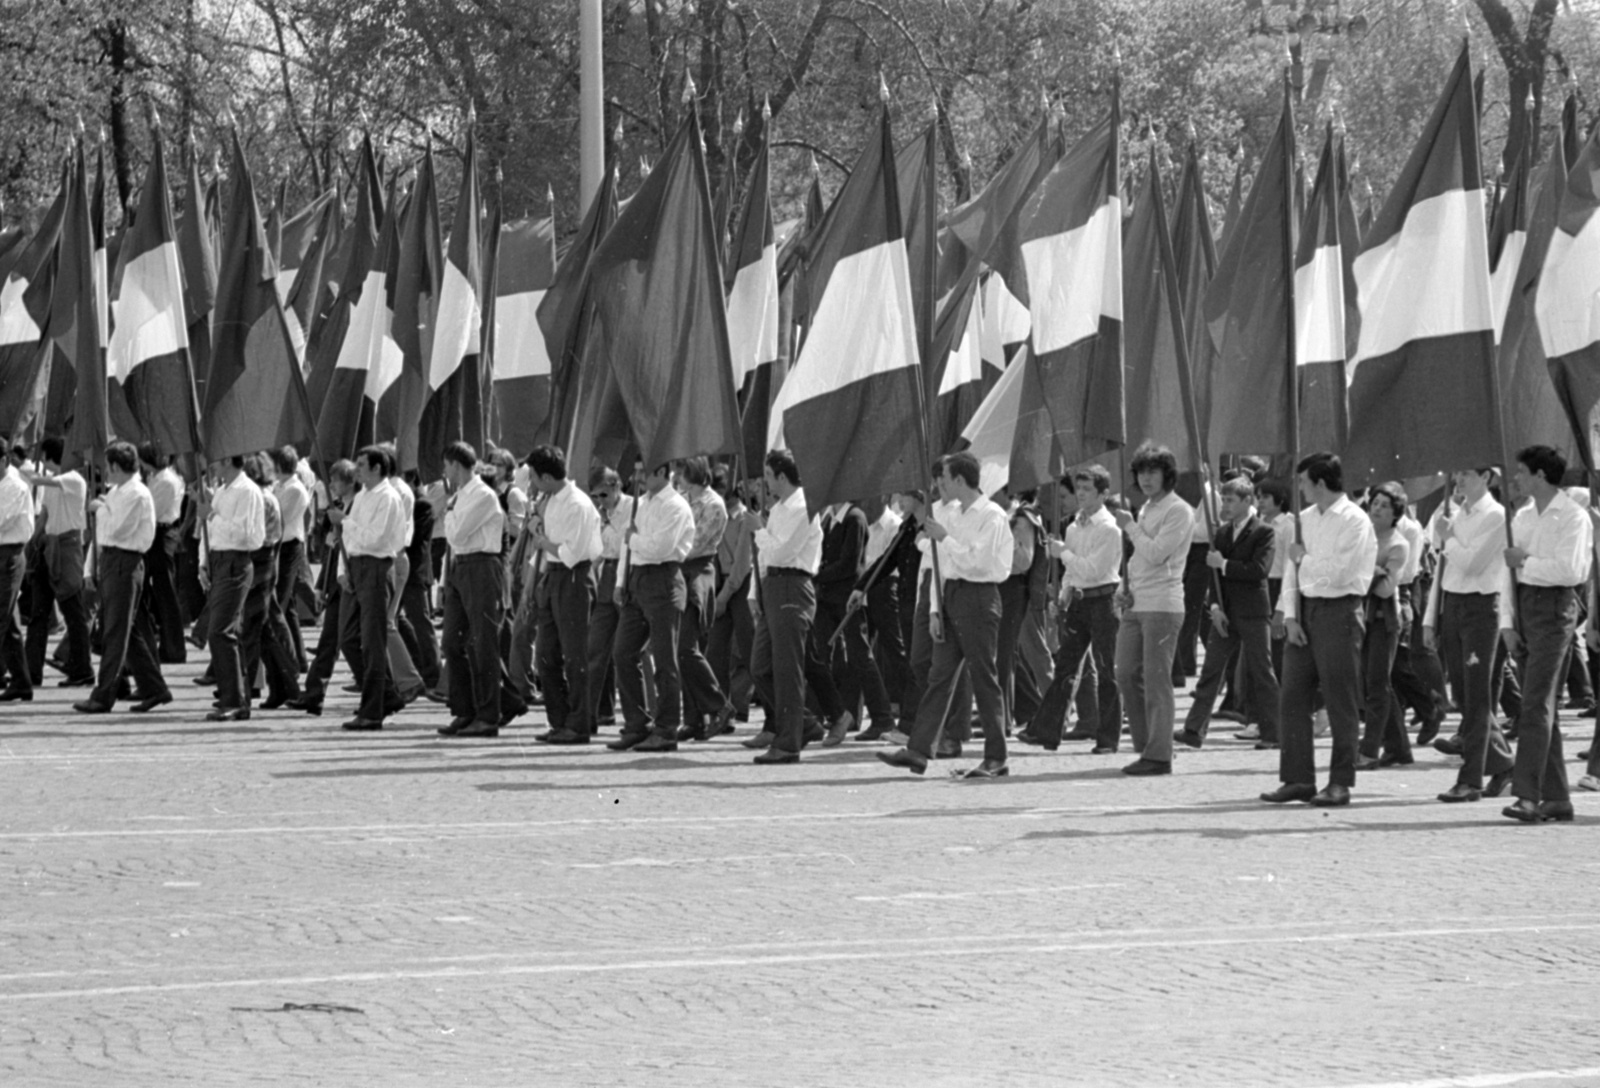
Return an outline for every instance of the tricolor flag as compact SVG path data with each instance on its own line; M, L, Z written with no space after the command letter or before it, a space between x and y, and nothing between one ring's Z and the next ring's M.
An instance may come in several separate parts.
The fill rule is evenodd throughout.
M547 427L551 406L551 358L549 345L538 321L538 311L557 275L553 217L508 223L500 229L496 262L493 387L499 425L497 443L520 458L526 457L538 442L541 431Z
M1217 252L1197 149L1191 142L1176 196L1176 208L1171 220L1171 240L1179 286L1179 299L1188 338L1190 375L1210 374L1209 357L1213 347L1204 314L1205 298L1217 266ZM1209 408L1208 391L1195 381L1192 391L1199 434L1204 437Z
M0 435L10 440L18 427L25 423L34 404L36 381L43 358L51 348L48 338L51 321L51 303L57 269L55 251L66 213L70 189L70 172L63 172L61 187L33 237L25 244L0 287Z
M184 309L189 323L187 331L192 369L198 397L203 401L211 358L211 316L216 297L218 273L214 232L207 218L206 205L207 195L200 178L197 155L193 155L189 166L183 212L178 225L178 245L183 282ZM189 145L194 146L192 134Z
M690 456L732 454L739 452L739 411L733 381L723 283L698 114L691 108L674 138L592 256L587 277L591 317L585 361L595 355L609 365L634 438L646 465L653 467ZM569 453L578 461L588 452L576 444Z
M54 349L45 383L44 433L65 436L67 450L82 461L97 461L110 436L108 415L100 291L103 281L95 272L97 232L87 183L85 158L81 142L74 157L72 181L59 242L59 259L51 326Z
M1115 95L1108 115L1057 163L1030 198L1021 216L1019 233L1032 326L1032 346L1057 442L1068 465L1084 461L1124 444L1126 434L1123 391L1120 160L1120 103Z
M1345 373L1347 355L1345 279L1346 258L1343 250L1340 181L1334 133L1329 125L1296 256L1294 299L1296 310L1296 371L1298 378L1300 450L1341 450L1348 430ZM1276 448L1260 452L1280 452Z
M1032 327L1032 319L1028 306L1011 293L1004 274L997 270L991 270L983 275L980 290L982 323L979 335L980 355L985 364L997 374L1006 369L1010 360L1029 337Z
M1035 129L977 196L949 212L948 229L977 260L985 262L1000 275L1002 283L997 285L1018 300L1021 309L1026 311L1028 289L1023 264L1018 255L1020 220L1029 200L1060 159L1060 143L1051 136L1051 117L1046 110Z
M206 456L210 462L284 445L309 443L315 429L298 356L294 349L278 288L277 271L259 211L253 180L235 132L233 140L233 190L222 251L224 257L213 324L213 358L203 416Z
M1519 274L1522 258L1528 243L1529 219L1531 201L1529 167L1525 144L1518 151L1491 220L1489 237L1490 284L1494 318L1494 331L1496 342L1501 343Z
M788 445L796 459L812 512L831 504L927 486L922 377L888 110L884 105L876 135L867 144L829 213L807 269L813 309L809 332L773 406L768 446Z
M747 377L760 367L773 362L778 358L778 260L770 202L768 125L750 173L746 198L728 250L732 284L726 301L734 388L743 390Z
M478 450L485 449L487 439L495 433L495 408L494 385L495 366L497 265L502 222L503 184L496 184L496 197L480 224L480 289L482 298L479 352L476 381L463 389L461 438Z
M320 293L332 296L312 331L307 347L308 376L307 381L309 399L319 415L319 432L323 453L331 458L339 456L330 452L320 428L320 414L327 401L336 366L351 326L353 316L376 256L379 222L383 217L383 195L369 138L363 141L356 171L354 217L341 240L342 257L333 259L334 271L325 280Z
M1354 268L1362 323L1359 346L1348 368L1350 436L1343 456L1347 481L1402 478L1500 461L1503 445L1495 367L1494 322L1478 134L1469 55L1464 45L1442 96L1365 241Z
M937 263L937 193L934 185L937 157L937 126L931 123L922 136L911 140L896 153L895 167L906 239L907 256L912 279L912 297L921 350L928 351L929 345L920 343L925 321L929 337L937 314L934 309L938 286L934 269Z
M427 368L426 400L418 426L418 467L423 479L433 480L443 474L443 446L463 437L463 410L469 402L476 405L477 397L468 395L467 386L477 387L482 344L483 304L480 198L473 133L469 128L462 180L448 249L443 265Z
M169 201L161 133L154 132L152 158L133 225L124 236L118 257L107 362L112 430L122 439L153 442L169 456L199 450L198 405L189 357L188 322L183 302L183 283L174 222Z
M1567 177L1556 224L1538 280L1534 307L1541 341L1557 395L1589 463L1600 460L1600 428L1595 406L1600 403L1600 213L1600 130L1596 131L1584 146Z
M945 303L934 331L928 374L928 421L930 450L940 452L954 449L965 427L999 376L997 368L992 380L986 372L981 342L983 326L982 301L979 285L980 262L973 258L967 270Z
M277 281L292 344L303 372L307 359L310 332L315 325L324 275L323 270L332 244L336 242L339 233L337 204L330 198L320 210L320 218L307 249L298 255L298 266L287 273L280 267ZM286 229L282 250L286 254L294 254L290 236Z
M375 406L375 434L378 441L396 440L401 470L418 469L419 427L427 397L434 332L434 315L440 292L443 261L432 149L426 150L409 200L402 233L393 302L392 337L399 350L399 367L392 370L385 355L384 364L368 372L368 396Z
M278 267L277 285L281 299L286 303L300 269L327 228L327 210L333 203L335 192L327 189L292 217L282 221L278 231L278 239L274 252Z
M961 434L967 448L980 462L980 489L989 496L1008 485L1014 492L1035 488L1055 478L1066 467L1055 440L1037 365L1025 346L1014 358L967 423Z
M536 305L538 324L543 333L551 367L551 400L548 439L572 453L571 439L577 415L580 390L580 369L588 324L586 271L591 257L618 217L615 168L604 171L599 190L594 194L576 234L557 267L545 295Z

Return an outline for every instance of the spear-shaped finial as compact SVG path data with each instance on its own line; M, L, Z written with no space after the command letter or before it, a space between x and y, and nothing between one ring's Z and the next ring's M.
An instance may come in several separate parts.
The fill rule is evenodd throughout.
M763 128L770 122L772 115L769 96L764 95L763 99L761 115L763 120Z
M1530 115L1534 112L1536 101L1532 88L1530 87L1525 97L1524 104L1525 112Z
M641 155L638 159L641 178L647 177L651 173L652 165L650 160L646 155Z
M820 179L820 166L818 162L814 151L809 153L809 171L812 179Z
M86 139L86 128L81 111L76 113L75 119L77 136L81 140Z
M162 124L158 108L154 100L152 99L149 106L150 116L150 125L153 130L159 132L162 128Z
M745 118L742 106L736 116L733 126L733 134L736 141L742 137L745 129Z
M555 199L552 185L547 181L547 206L550 210L553 217Z
M475 126L477 118L475 104L473 101L469 100L467 108L466 117L467 124L469 128Z
M612 134L612 141L614 145L620 145L623 137L623 124L622 117L619 115L614 126Z
M697 96L697 89L691 72L685 68L684 85L682 96L682 104L686 106L691 105L695 100Z
M878 74L879 76L879 85L878 89L879 99L882 104L886 106L889 104L890 96L888 85L884 73L880 67Z

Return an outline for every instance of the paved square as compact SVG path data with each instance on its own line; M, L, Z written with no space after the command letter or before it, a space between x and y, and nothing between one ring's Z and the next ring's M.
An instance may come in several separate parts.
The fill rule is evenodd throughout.
M807 753L800 766L760 768L728 737L657 757L536 746L537 713L490 741L442 741L443 708L418 703L377 735L339 732L355 697L332 698L323 717L260 712L249 723L204 724L210 696L191 666L167 670L181 700L152 716L77 717L58 688L0 709L0 1085L1145 1085L1600 1085L1600 795L1578 794L1576 824L1520 827L1499 816L1500 801L1447 808L1432 799L1454 781L1453 760L1421 751L1417 765L1362 776L1349 810L1271 809L1254 798L1275 784L1276 757L1220 734L1204 751L1181 753L1172 778L1128 779L1116 770L1131 757L1014 750L1014 779L975 785L890 771L863 744ZM1570 747L1586 747L1593 723L1567 722Z

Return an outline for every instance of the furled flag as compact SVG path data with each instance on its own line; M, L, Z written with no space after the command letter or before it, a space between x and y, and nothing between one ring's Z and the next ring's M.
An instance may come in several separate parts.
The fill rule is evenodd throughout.
M1342 450L1348 427L1345 376L1347 353L1345 279L1346 261L1343 248L1340 182L1342 178L1332 126L1327 132L1311 197L1298 243L1294 287L1296 344L1295 357L1299 403L1300 448L1307 450Z
M1446 87L1364 243L1354 268L1362 323L1359 346L1348 369L1350 435L1343 456L1347 481L1386 480L1497 462L1502 459L1503 439L1494 361L1494 324L1476 109L1473 102L1470 57L1464 44Z
M1039 372L1031 353L1024 347L1014 358L967 423L962 433L968 451L980 462L980 489L990 496L1004 486L1015 492L1036 488L1054 479L1065 467L1054 439L1050 416L1045 404Z
M417 466L423 480L434 480L443 474L443 446L463 437L463 411L468 403L476 405L477 397L468 395L467 387L477 387L482 344L483 306L480 199L474 136L469 128L462 179L448 249L443 264L427 370L426 399L418 424Z
M183 284L176 233L169 200L161 132L155 130L151 161L133 225L122 240L114 283L111 332L107 360L111 427L118 438L151 442L169 456L199 450L198 406L189 355L188 322L183 302Z
M530 454L547 422L551 407L551 358L549 346L538 320L538 311L556 277L556 258L553 217L509 223L500 228L495 284L494 395L499 421L498 443L521 459Z
M922 378L887 103L878 124L834 204L808 264L808 288L813 305L810 330L772 408L769 447L790 446L799 468L810 508L926 486L927 471Z
M1171 240L1178 283L1178 296L1188 338L1190 375L1208 374L1212 342L1204 317L1204 301L1217 266L1217 252L1208 208L1199 156L1195 145L1191 142L1175 199L1175 211L1171 220ZM1199 433L1203 438L1209 409L1205 390L1195 383L1192 390Z
M1021 217L1019 234L1032 324L1032 347L1056 439L1067 465L1082 462L1122 445L1126 438L1123 379L1120 163L1120 103L1115 93L1108 117L1092 129L1055 166L1030 197Z
M321 209L321 215L307 249L298 256L299 266L286 274L280 267L277 281L292 344L303 373L306 365L310 331L314 327L323 279L323 267L328 258L330 246L336 242L339 234L338 215L340 210L331 198ZM291 239L286 227L282 248L284 254L292 254Z
M337 287L326 312L317 322L307 346L309 370L307 381L309 399L319 413L327 402L336 366L351 327L353 316L374 265L378 243L379 222L384 217L384 200L369 137L364 139L356 168L354 216L342 239L343 259L334 261L337 269L323 288ZM332 453L321 430L323 452L331 458L343 455Z
M535 305L538 324L543 333L550 363L551 405L547 419L548 431L540 430L540 441L552 440L558 445L569 446L577 415L580 390L579 370L588 323L586 270L590 259L618 216L615 169L604 170L599 188L590 202L576 234L557 267L542 299Z
M287 303L290 291L301 267L327 229L327 210L333 203L335 192L330 189L320 194L299 212L281 223L277 245L274 251L278 265L277 284L280 296Z
M95 275L96 228L93 203L87 186L85 155L80 141L74 160L72 179L59 242L58 270L53 301L51 327L54 350L42 382L46 389L43 433L63 436L74 461L97 461L109 438L100 289L103 280Z
M936 280L937 256L937 192L934 185L937 157L937 126L931 123L922 135L909 141L896 153L895 170L899 190L909 267L911 271L913 304L921 351L929 349L937 313L934 309L938 288ZM930 344L922 344L924 334L930 340Z
M494 393L496 358L498 259L502 231L503 181L497 172L494 197L489 203L489 209L480 226L481 293L482 297L479 364L476 384L465 389L462 413L462 439L476 450L484 450L489 437L496 433L496 405ZM547 396L542 402L547 411Z
M1196 385L1207 453L1212 456L1289 453L1298 447L1293 433L1299 402L1289 402L1289 379L1295 368L1289 357L1297 229L1292 196L1294 148L1294 124L1291 93L1285 85L1277 128L1265 151L1243 207L1225 233L1226 240L1205 299L1204 314L1213 349L1197 360Z
M378 440L396 440L400 469L409 470L419 468L419 426L428 394L430 361L435 334L434 315L440 295L443 258L432 151L426 151L417 174L404 221L394 294L392 336L399 349L399 368L393 371L386 364L368 372L368 395L375 405L375 433Z
M751 170L745 200L729 246L729 261L732 283L726 302L734 387L743 390L748 377L760 367L774 362L778 355L778 262L770 200L769 173L769 124L763 126L763 137Z
M218 272L213 230L208 222L206 207L207 195L200 178L197 155L192 155L188 171L183 213L178 223L178 246L183 282L184 310L189 323L187 331L191 362L198 397L203 401L211 357L211 316L216 297ZM192 134L189 145L194 146Z
M1600 213L1600 129L1595 131L1582 149L1567 177L1556 223L1540 272L1534 306L1538 329L1554 388L1589 464L1600 460L1600 419L1595 407L1600 403Z
M587 292L592 313L586 362L595 354L609 365L635 441L647 467L691 456L738 453L740 436L738 405L733 380L723 282L697 109L690 109L674 138L590 259ZM567 452L580 461L587 451L577 447Z
M981 340L983 327L980 264L974 257L944 304L934 330L929 364L925 368L930 452L938 453L954 449L966 424L1000 375L999 369L994 370L992 380L985 366Z
M41 361L50 347L51 302L57 270L55 252L69 201L70 172L63 172L62 185L34 236L25 244L0 289L0 437L10 439L27 418L35 402L35 387Z

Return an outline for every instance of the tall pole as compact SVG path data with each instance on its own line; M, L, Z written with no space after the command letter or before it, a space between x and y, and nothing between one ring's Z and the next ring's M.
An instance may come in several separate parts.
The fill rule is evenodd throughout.
M579 0L580 41L580 219L586 213L600 186L604 168L604 91L601 0Z
M1301 500L1297 467L1301 457L1299 389L1295 279L1297 256L1293 164L1297 161L1292 113L1293 108L1292 67L1286 67L1284 72L1282 125L1284 133L1281 198L1284 210L1282 220L1282 256L1284 263L1285 342L1286 358L1285 384L1287 435L1290 458L1290 490L1295 542L1302 545ZM1299 592L1298 561L1295 561L1295 594Z

